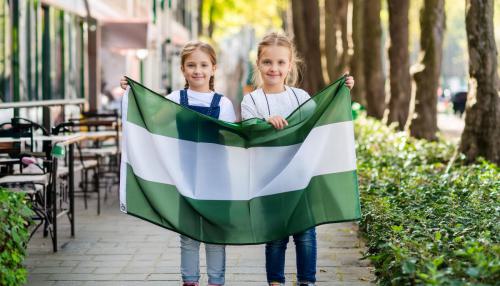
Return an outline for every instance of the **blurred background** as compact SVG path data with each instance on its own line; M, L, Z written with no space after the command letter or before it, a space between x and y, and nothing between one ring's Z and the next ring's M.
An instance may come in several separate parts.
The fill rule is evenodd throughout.
M353 99L368 107L369 115L392 121L399 121L390 115L391 82L391 62L394 75L400 75L392 81L409 85L409 76L423 69L423 57L425 53L421 44L424 25L420 14L425 1L407 1L391 8L387 1L332 0L308 1L264 0L249 1L237 0L72 0L0 0L0 101L4 103L50 100L84 99L86 110L118 109L122 92L118 86L120 77L126 75L163 94L182 87L184 82L180 69L179 53L183 45L190 40L199 39L211 43L218 52L217 90L232 99L236 109L243 94L253 88L250 81L255 57L256 44L265 33L272 31L283 31L294 36L300 54L304 59L306 67L301 86L312 94L347 71L354 75L357 82L353 94ZM464 112L468 77L468 58L465 14L466 4L461 1L445 1L443 15L445 20L441 35L442 55L437 55L440 63L435 103L438 112L448 114ZM394 43L407 47L407 55L397 56L390 60L391 33ZM58 112L54 108L45 116L52 126L58 121ZM12 108L0 110L0 117L6 121L17 111ZM378 107L366 102L373 91L378 91ZM42 112L33 112L19 115L41 120ZM410 86L402 91L407 99L411 98L412 90ZM495 14L494 21L496 27L500 27L500 17ZM397 15L407 16L405 21L397 23ZM498 45L500 38L500 28L494 34ZM375 85L370 78L364 79L366 74L374 75ZM391 27L390 22L391 13L396 24ZM500 1L494 3L497 12L500 5ZM405 105L405 114L413 109ZM447 118L455 124L463 123ZM406 123L399 119L401 128ZM396 70L397 65L403 72Z

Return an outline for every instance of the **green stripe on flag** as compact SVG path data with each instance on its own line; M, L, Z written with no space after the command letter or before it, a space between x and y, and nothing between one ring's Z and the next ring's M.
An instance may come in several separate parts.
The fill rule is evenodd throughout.
M239 124L220 121L188 109L167 99L163 96L128 78L128 82L131 88L128 95L127 121L148 129L151 133L196 142L213 143L245 148L263 146L284 146L302 143L312 128L328 124L352 120L351 103L348 87L343 86L346 80L342 77L324 89L315 96L303 104L287 118L289 125L283 130L277 130L262 119L251 119Z
M136 176L128 164L127 169L127 213L204 242L230 244L257 244L280 239L289 235L300 232L320 224L356 220L360 218L359 197L357 190L357 181L356 170L313 177L306 189L255 198L247 201L241 200L198 200L181 196L175 186L147 181Z

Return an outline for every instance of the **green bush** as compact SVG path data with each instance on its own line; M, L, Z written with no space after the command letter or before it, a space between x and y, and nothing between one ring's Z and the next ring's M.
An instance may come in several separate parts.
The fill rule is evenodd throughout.
M26 248L29 237L27 226L33 213L27 204L24 194L9 192L0 188L0 279L0 285L20 285L25 283L27 279L27 272L22 263L26 254Z
M379 283L383 285L500 285L500 167L483 160L478 160L476 164L466 165L463 158L459 157L448 170L448 164L455 150L455 146L444 141L432 142L410 138L404 133L395 131L377 121L361 116L356 122L355 129L357 144L358 167L363 218L360 225L362 233L367 241L368 250L366 256L374 264Z

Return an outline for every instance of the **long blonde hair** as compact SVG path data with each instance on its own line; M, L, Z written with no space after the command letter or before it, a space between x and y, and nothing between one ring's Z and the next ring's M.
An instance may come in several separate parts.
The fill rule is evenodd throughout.
M290 51L290 59L291 69L286 78L284 84L291 86L294 86L298 84L300 75L302 70L302 59L298 55L294 44L292 39L286 35L274 32L272 32L263 37L262 41L258 44L257 57L257 63L258 63L262 54L264 48L272 46L278 46L288 48ZM254 69L252 80L253 84L257 87L261 86L262 82L261 76L257 66Z
M205 53L209 56L211 62L214 66L217 64L215 51L212 46L206 43L199 41L191 41L186 44L183 48L181 52L181 67L183 68L186 60L194 51L199 50ZM210 90L214 91L214 76L211 76L209 82L209 88ZM185 83L185 88L189 88L189 84L186 78Z

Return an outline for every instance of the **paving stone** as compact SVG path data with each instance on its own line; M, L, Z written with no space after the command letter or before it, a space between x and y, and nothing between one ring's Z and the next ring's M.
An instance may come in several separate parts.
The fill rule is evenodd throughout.
M126 261L130 260L133 256L131 255L94 255L92 259L94 261Z
M99 274L108 273L120 274L122 269L122 267L97 267L93 273Z
M130 261L83 261L77 266L92 267L107 267L105 266L114 267L122 267L126 266L129 262Z
M143 273L158 273L155 269L157 268L153 268L153 271L151 267L130 267L128 266L121 269L120 273L132 274ZM175 273L177 273L180 271L177 268ZM167 267L164 268L167 269ZM159 269L161 269L160 267Z
M71 267L37 267L32 270L31 273L36 274L40 274L47 273L45 274L62 273L70 273L72 269Z
M59 281L63 280L72 281L107 281L112 280L115 276L115 274L86 274L70 273L68 274L54 274L50 275L48 279L51 280Z
M152 281L156 280L163 281L179 281L180 277L180 274L176 273L177 274L158 274L154 273L149 275L147 279Z
M85 282L83 281L56 281L54 285L57 286L81 286L85 284Z
M32 282L28 281L28 283L27 285L46 286L52 286L56 284L58 282L54 281L50 281L38 280L34 282Z
M83 284L83 286L178 286L181 284L177 281L122 281L119 280L115 281L88 281Z
M79 266L72 269L71 273L85 274L94 273L96 271L97 267L91 267Z

